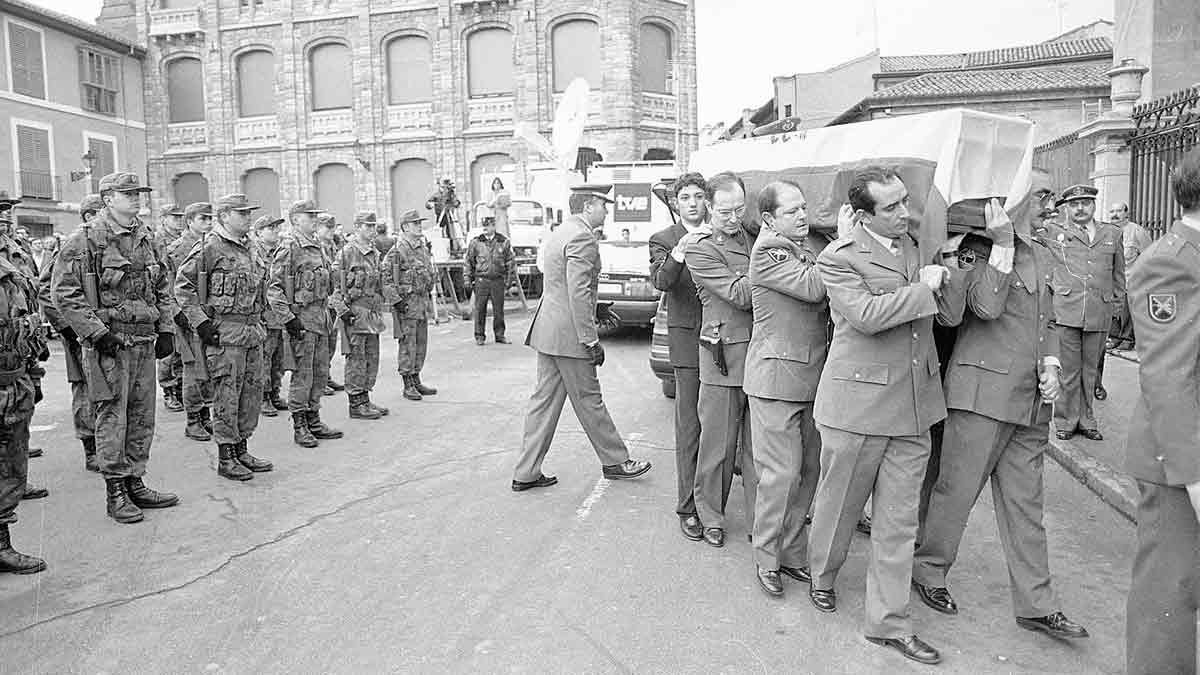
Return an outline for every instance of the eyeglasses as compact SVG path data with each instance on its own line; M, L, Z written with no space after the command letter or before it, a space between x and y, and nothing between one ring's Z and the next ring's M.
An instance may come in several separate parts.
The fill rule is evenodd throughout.
M734 217L741 218L746 213L746 208L744 205L734 210L724 209L716 209L714 212L723 219L728 220Z

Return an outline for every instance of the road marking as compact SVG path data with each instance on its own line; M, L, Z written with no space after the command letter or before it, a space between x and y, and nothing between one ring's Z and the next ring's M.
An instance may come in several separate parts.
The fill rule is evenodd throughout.
M51 424L47 425L38 425L30 427L30 432L41 432L50 431L56 428L57 424Z
M580 521L585 520L589 515L593 506L598 502L606 490L611 481L600 477L589 495L584 500L576 511L577 519Z

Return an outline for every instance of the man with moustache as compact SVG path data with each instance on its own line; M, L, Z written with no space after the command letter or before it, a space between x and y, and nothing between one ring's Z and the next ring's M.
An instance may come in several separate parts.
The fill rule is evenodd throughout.
M705 189L712 208L712 232L701 236L686 249L685 261L696 285L702 309L701 323L698 409L701 426L694 493L705 542L714 547L723 547L725 538L725 510L731 485L734 465L740 446L747 530L752 532L756 483L746 396L742 388L745 358L753 323L751 290L748 274L753 237L742 227L745 214L745 190L741 179L732 173L721 173L710 178Z
M655 233L649 239L651 280L654 286L666 294L669 354L676 385L674 428L676 455L678 499L676 509L683 535L689 540L698 541L703 538L703 527L696 511L694 488L701 425L698 412L699 382L699 335L701 310L694 283L685 263L687 247L712 230L706 222L708 214L705 178L699 173L688 173L678 177L671 187L680 221Z
M829 312L825 289L815 262L827 239L809 234L805 196L797 183L784 180L767 184L757 196L762 227L751 253L749 273L753 306L754 326L746 357L743 389L748 397L754 452L754 470L758 480L754 519L753 546L758 584L770 597L784 594L780 573L807 584L809 580L806 521L820 474L820 438L813 419L813 403L828 348Z

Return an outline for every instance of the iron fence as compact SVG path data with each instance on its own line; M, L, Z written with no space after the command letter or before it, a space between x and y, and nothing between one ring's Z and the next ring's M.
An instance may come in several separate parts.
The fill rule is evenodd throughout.
M1036 147L1034 151L1033 165L1048 172L1052 180L1052 189L1057 193L1068 187L1077 184L1090 184L1093 165L1094 137L1079 139L1078 134L1073 132Z
M1171 170L1185 153L1200 143L1200 84L1135 107L1133 114L1135 129L1131 138L1130 215L1131 219L1147 227L1155 238L1162 235L1181 213L1171 193L1169 183Z

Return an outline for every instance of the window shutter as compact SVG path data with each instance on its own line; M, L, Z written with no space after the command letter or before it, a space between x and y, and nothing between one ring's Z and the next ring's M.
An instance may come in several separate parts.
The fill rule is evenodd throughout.
M312 110L324 110L348 108L353 107L352 72L349 48L341 44L325 44L314 48L310 54Z
M275 77L275 58L272 53L264 50L256 50L242 54L237 61L239 117L248 117L276 114Z
M658 25L648 23L641 25L639 48L639 56L640 72L643 91L661 93L671 93L668 81L669 63L671 56L671 39L669 34L665 29Z
M496 28L481 30L471 33L468 39L468 87L470 96L511 95L514 90L513 40L511 31Z
M432 97L432 79L429 41L423 37L410 36L395 39L389 42L387 47L388 65L388 87L390 104L398 104L431 101Z
M563 92L575 77L583 77L593 92L600 89L602 83L600 57L601 49L599 27L595 22L587 20L571 20L555 26L552 36L554 92Z
M12 73L13 77L12 88L14 92L36 98L45 99L44 65L42 60L41 35L36 31L10 23L9 30L10 57L12 64Z
M92 192L99 192L99 179L106 175L115 172L115 152L111 142L94 138L88 138L88 151L92 153L94 160L91 178Z

